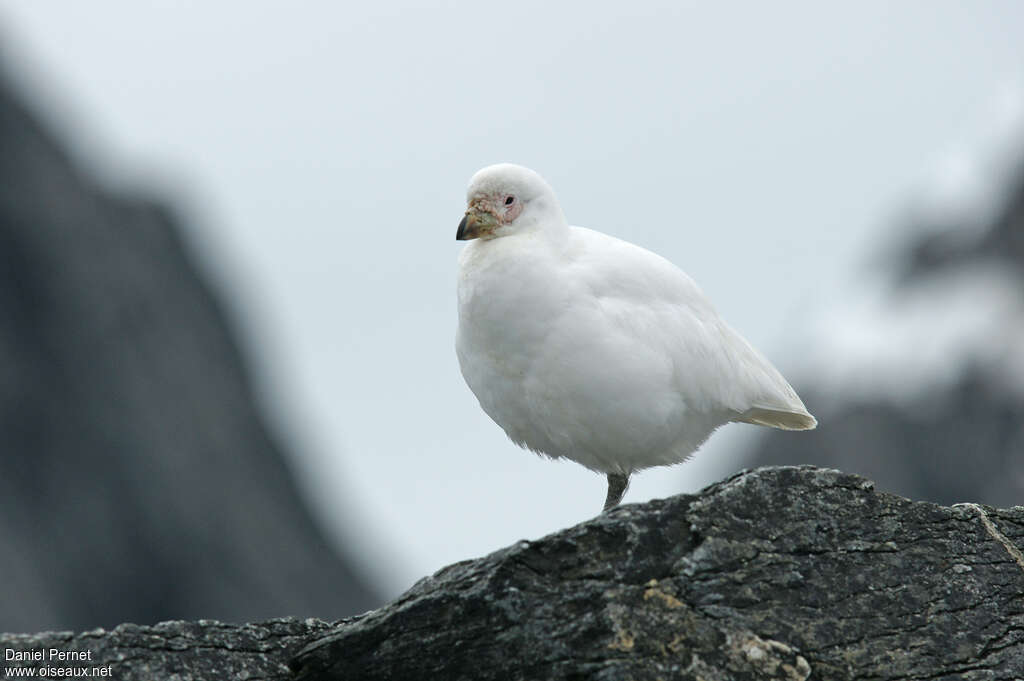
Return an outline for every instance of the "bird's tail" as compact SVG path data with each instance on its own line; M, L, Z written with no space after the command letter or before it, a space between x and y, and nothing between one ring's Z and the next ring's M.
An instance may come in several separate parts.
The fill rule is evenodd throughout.
M805 411L793 411L784 409L760 407L753 407L734 419L735 421L776 428L784 430L811 430L817 426L817 420L809 413Z

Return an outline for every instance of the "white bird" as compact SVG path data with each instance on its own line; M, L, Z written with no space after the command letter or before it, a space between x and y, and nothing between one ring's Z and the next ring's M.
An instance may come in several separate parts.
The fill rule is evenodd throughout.
M457 354L464 379L485 411L516 444L553 459L566 458L608 476L605 511L619 504L634 471L685 461L721 424L736 421L789 430L813 429L817 423L788 382L758 351L722 320L693 280L666 259L635 245L592 230L568 225L553 190L535 171L517 165L501 164L483 168L471 178L467 195L468 208L458 227L456 240L472 240L459 256Z

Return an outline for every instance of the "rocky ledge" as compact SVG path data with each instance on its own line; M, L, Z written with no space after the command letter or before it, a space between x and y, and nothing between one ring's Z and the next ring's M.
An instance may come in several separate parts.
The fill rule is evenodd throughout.
M482 558L452 565L421 581L393 603L360 616L335 622L283 620L237 626L209 621L133 625L81 633L7 634L0 637L5 654L42 652L44 659L5 660L9 668L93 668L119 679L667 679L1011 679L1024 677L1024 507L1002 510L971 504L943 507L877 492L865 478L812 467L775 467L742 472L699 493L623 507L537 541L524 541ZM51 654L73 653L82 653L77 661L55 661Z

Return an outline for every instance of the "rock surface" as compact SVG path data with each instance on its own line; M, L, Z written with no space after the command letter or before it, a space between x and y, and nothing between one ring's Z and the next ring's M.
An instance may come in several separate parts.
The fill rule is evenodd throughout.
M745 471L697 494L626 506L535 542L524 541L480 559L455 564L422 581L387 607L335 623L289 620L235 628L215 623L170 623L154 627L123 626L110 632L0 637L0 648L54 648L88 650L119 679L167 678L450 679L1013 679L1024 675L1024 508L1001 510L972 505L947 508L876 492L868 480L834 471L800 466Z
M241 621L285 615L338 617L359 612L380 602L348 558L339 557L315 524L297 490L284 449L267 426L224 309L196 267L183 238L182 222L168 206L149 197L110 192L83 172L0 75L0 548L0 630L76 629L205 616Z

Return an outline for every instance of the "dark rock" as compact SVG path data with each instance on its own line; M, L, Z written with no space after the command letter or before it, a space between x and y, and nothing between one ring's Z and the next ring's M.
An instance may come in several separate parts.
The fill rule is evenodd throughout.
M779 468L739 474L701 493L623 508L536 543L523 542L480 560L455 565L422 582L391 606L340 626L336 632L302 650L295 664L301 678L361 679L654 678L808 678L921 678L985 670L978 678L1011 678L1024 672L1024 560L1011 542L1024 539L1024 509L997 511L971 507L945 508L874 492L868 481L837 472L807 468Z
M329 547L298 494L281 447L266 426L223 308L194 266L182 238L181 222L170 207L147 197L111 193L88 178L0 77L0 479L0 629L85 628L125 621L154 622L169 618L215 617L240 621L290 614L340 617L380 603L372 589Z
M0 645L6 650L25 652L43 651L44 660L32 662L6 661L6 667L35 669L40 675L45 668L90 670L78 676L102 676L125 681L152 681L162 679L185 681L197 679L223 680L238 679L285 679L291 676L287 664L288 652L302 646L309 638L330 631L330 625L318 620L279 619L257 624L232 625L208 620L196 622L172 621L150 626L123 624L110 631L99 629L77 634L66 632L25 635L0 634ZM49 658L50 648L64 653L86 654L89 659L70 661Z
M604 679L1014 679L1024 674L1024 508L1001 510L972 505L947 508L876 492L867 480L838 472L807 467L785 467L743 472L698 494L626 506L535 542L524 541L480 559L455 564L422 581L386 608L333 624L287 621L235 628L209 623L122 628L109 632L0 637L0 647L18 649L52 647L92 651L99 664L110 664L115 678L241 679L240 671L268 679L291 678L283 666L289 659L296 679Z

